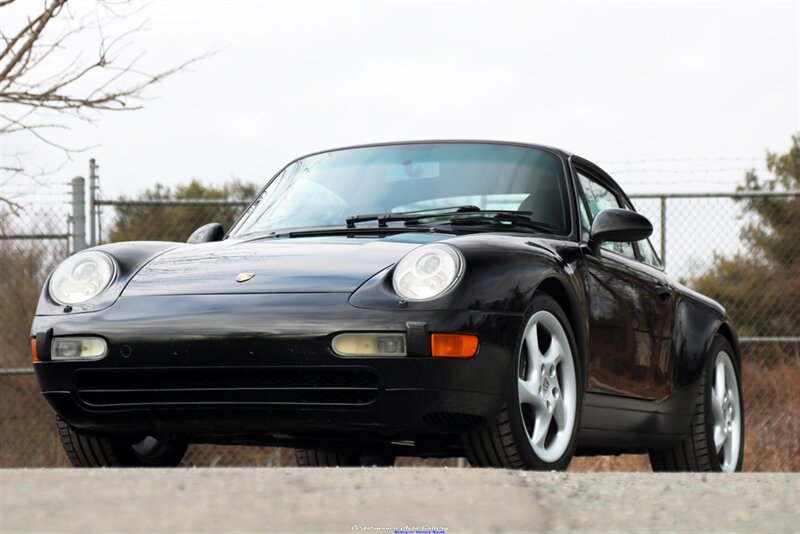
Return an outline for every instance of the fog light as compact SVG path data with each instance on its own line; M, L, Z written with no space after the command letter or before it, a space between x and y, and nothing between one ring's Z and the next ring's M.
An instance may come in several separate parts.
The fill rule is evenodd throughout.
M58 360L85 359L99 359L104 357L107 352L107 345L104 339L93 337L64 337L53 339L51 350L51 360Z
M406 356L406 335L398 333L354 333L350 334L342 334L338 335L333 339L332 346L335 353L341 356L360 357L387 356Z

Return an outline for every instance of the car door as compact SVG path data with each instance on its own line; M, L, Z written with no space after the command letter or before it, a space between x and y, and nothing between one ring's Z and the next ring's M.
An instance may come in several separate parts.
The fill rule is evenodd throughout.
M638 261L633 265L637 276L642 282L645 300L650 312L646 314L647 320L645 326L652 339L652 346L648 380L652 387L648 392L647 398L664 399L672 392L674 352L672 337L675 314L674 290L671 286L651 243L648 239L635 243ZM632 208L628 203L628 209Z
M586 284L589 303L588 375L589 391L649 399L660 399L669 394L669 356L671 348L672 292L662 272L654 265L647 265L642 261L645 257L640 250L641 243L604 243L597 254L589 253L585 255ZM623 194L599 172L582 167L576 169L579 209L583 226L582 239L588 242L588 231L594 218L603 208L632 209Z

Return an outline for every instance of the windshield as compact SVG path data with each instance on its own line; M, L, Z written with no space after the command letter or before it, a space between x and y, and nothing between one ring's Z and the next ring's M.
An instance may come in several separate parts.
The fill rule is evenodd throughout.
M532 220L550 225L559 234L567 234L569 226L567 196L562 164L557 156L543 150L498 144L462 143L432 143L381 146L346 149L317 154L291 163L269 185L234 227L231 236L270 232L292 228L343 226L348 218L359 214L400 213L458 206L474 206L482 210L508 210L530 212Z

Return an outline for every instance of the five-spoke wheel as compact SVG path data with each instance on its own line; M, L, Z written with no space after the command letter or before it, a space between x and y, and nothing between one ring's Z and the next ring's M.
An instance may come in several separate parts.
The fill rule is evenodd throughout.
M720 467L723 472L734 472L737 466L741 446L742 414L737 376L729 354L721 350L717 355L714 370L714 380L711 393L711 409L713 420L713 429L714 447Z
M743 458L744 426L744 414L739 373L733 356L735 352L727 339L717 334L711 344L697 393L695 412L685 438L673 447L650 452L651 465L654 471L710 471L733 472L741 470Z
M518 392L520 411L531 448L542 461L555 462L565 453L569 445L576 418L577 387L574 360L565 329L554 314L545 309L533 314L528 321L523 338L522 352L519 361Z
M503 467L545 470L565 470L574 454L582 396L580 364L571 326L559 304L549 295L536 293L520 335L511 376L506 402L497 418L485 428L464 435L465 450L471 465L486 467Z

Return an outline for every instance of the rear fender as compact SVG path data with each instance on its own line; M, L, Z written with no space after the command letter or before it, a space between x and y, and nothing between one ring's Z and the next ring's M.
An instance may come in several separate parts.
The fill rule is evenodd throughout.
M734 349L737 366L741 360L738 339L732 326L725 316L715 307L709 306L704 302L685 296L681 296L676 304L675 325L673 332L673 349L676 359L675 374L675 384L677 388L697 385L707 360L710 356L710 349L716 335L721 332L730 342Z

